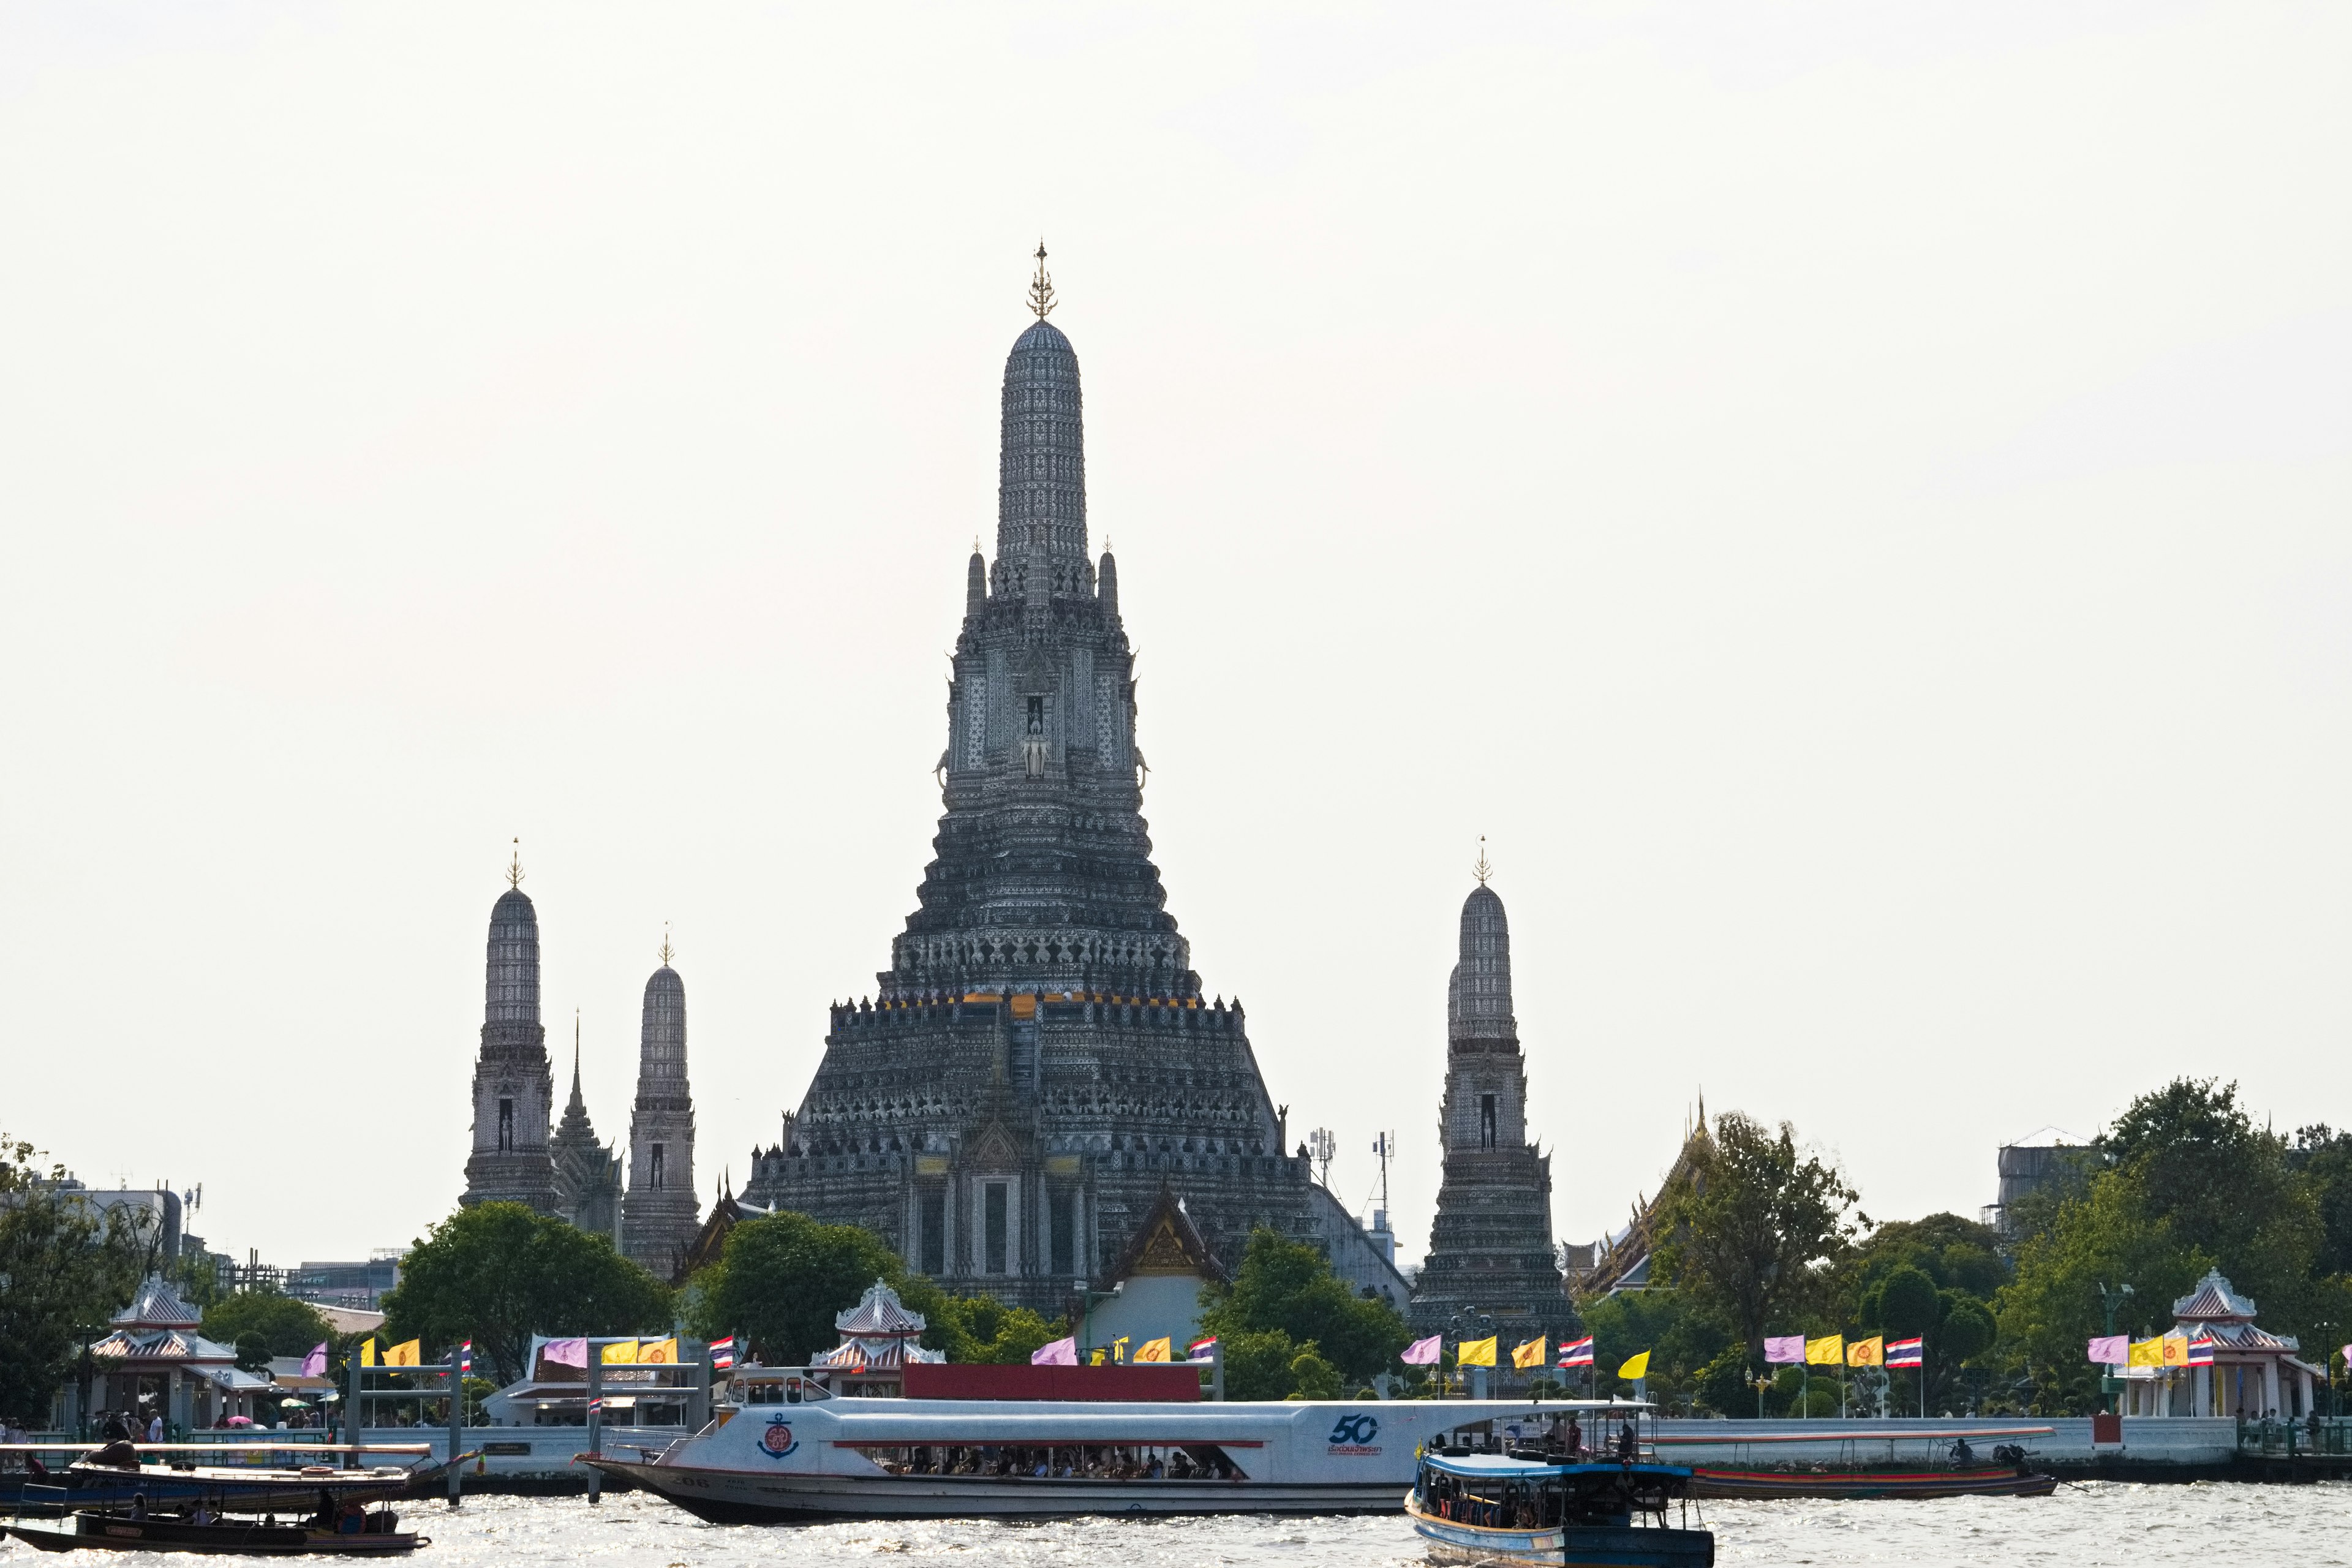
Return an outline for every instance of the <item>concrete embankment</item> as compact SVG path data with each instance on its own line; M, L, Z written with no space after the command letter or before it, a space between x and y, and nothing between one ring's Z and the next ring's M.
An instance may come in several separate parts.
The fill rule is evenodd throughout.
M1669 1462L1742 1469L1907 1468L1948 1459L1954 1442L1964 1437L1980 1460L1990 1460L1995 1447L2011 1443L2023 1450L2033 1466L2068 1479L2158 1480L2308 1479L2352 1471L2352 1457L2298 1455L2290 1465L2255 1452L2242 1453L2239 1424L2231 1418L2126 1417L2120 1421L2121 1442L2095 1442L2091 1417L2021 1417L1751 1421L1673 1420L1658 1422L1659 1455Z

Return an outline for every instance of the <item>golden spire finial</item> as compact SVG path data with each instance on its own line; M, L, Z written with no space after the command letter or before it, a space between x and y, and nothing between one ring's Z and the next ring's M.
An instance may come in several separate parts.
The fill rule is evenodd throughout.
M518 889L524 876L524 871L520 863L519 837L513 840L514 847L511 862L507 873L510 888Z
M1479 838L1480 850L1478 858L1473 868L1474 873L1481 886L1486 885L1493 870L1486 852L1486 837L1483 834Z
M660 963L666 967L669 966L676 955L670 934L668 922L665 921L664 940L659 952Z
M1047 253L1042 238L1035 253L1037 269L1030 289L1029 303L1031 309L1041 321L1047 317L1057 301L1045 264Z

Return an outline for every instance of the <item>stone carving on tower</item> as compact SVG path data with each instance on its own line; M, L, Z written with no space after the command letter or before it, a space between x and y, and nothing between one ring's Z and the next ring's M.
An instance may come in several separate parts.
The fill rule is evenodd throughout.
M466 1167L465 1206L488 1201L512 1201L550 1215L562 1212L550 1148L552 1100L551 1076L541 1018L540 941L534 905L519 889L522 875L518 855L509 872L509 889L494 904L488 940L485 1017L473 1083L473 1148Z
M1488 868L1481 853L1478 886L1468 895L1460 919L1459 960L1449 983L1447 1071L1440 1125L1444 1173L1430 1247L1414 1285L1410 1316L1417 1334L1453 1328L1456 1315L1486 1314L1508 1345L1543 1335L1555 1339L1576 1323L1558 1268L1552 1238L1549 1160L1528 1138L1525 1115L1527 1073L1514 1016L1507 921L1502 901L1486 881Z
M682 979L670 964L675 953L665 938L661 963L646 984L642 1012L640 1068L631 1122L628 1191L623 1202L622 1250L661 1279L670 1279L700 1230L700 1211L694 1183L695 1116L688 1076L686 1001Z
M561 1215L577 1228L606 1237L620 1245L623 1183L620 1157L596 1136L583 1094L578 1024L575 1018L575 1055L573 1080L567 1107L550 1144Z
M1119 611L1115 558L1088 559L1079 365L1068 339L1045 318L1055 304L1040 246L1031 324L1011 348L1002 387L999 516L993 561L972 552L947 699L947 745L937 764L945 806L917 899L872 998L834 1005L822 1062L777 1146L756 1152L746 1202L869 1226L919 1271L953 1288L1058 1312L1113 1259L1165 1185L1180 1194L1210 1247L1236 1258L1258 1224L1325 1246L1344 1275L1403 1302L1404 1282L1283 1141L1283 1121L1261 1079L1239 1003L1206 996L1165 899L1144 819L1132 652Z

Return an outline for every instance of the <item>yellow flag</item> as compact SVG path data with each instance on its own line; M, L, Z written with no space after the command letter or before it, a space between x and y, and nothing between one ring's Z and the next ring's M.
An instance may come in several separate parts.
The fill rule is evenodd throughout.
M1619 1376L1626 1381L1640 1381L1645 1377L1651 1352L1645 1350L1633 1355L1621 1366Z
M1147 1342L1136 1350L1131 1359L1135 1363L1167 1363L1171 1361L1171 1339L1167 1336Z
M1088 1364L1097 1366L1106 1364L1106 1352L1098 1348L1090 1351L1090 1359Z
M2132 1342L2130 1345L2128 1365L2133 1368L2147 1367L2159 1369L2164 1363L2163 1342L2160 1337Z
M678 1358L677 1340L673 1337L640 1342L637 1361L641 1363L677 1364Z
M1846 1364L1851 1367L1882 1367L1885 1363L1883 1336L1874 1336L1868 1339L1856 1341L1847 1346Z
M1547 1342L1545 1337L1540 1337L1517 1345L1512 1352L1512 1362L1515 1368L1544 1367L1545 1363Z
M1122 1334L1111 1342L1109 1348L1111 1362L1115 1364L1125 1364L1128 1360L1127 1351L1131 1336Z
M1807 1363L1837 1366L1844 1364L1844 1342L1842 1335L1832 1335L1806 1341L1805 1358Z
M388 1348L384 1352L383 1364L386 1366L415 1366L421 1364L420 1340L412 1340Z
M362 1359L361 1363L363 1368L376 1366L375 1341L371 1337L363 1342L361 1352Z
M634 1364L639 1360L637 1341L630 1340L607 1344L602 1347L600 1360L604 1364Z
M1490 1336L1483 1340L1461 1342L1457 1347L1457 1365L1465 1367L1473 1366L1494 1367L1496 1363L1497 1337Z
M2166 1367L2186 1367L2189 1363L2189 1342L2186 1334L2168 1334L2161 1339L2162 1364Z

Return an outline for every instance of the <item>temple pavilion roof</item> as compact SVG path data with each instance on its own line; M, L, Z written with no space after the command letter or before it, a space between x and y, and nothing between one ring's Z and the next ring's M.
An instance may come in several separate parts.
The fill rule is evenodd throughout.
M89 1345L90 1355L101 1361L229 1364L235 1362L236 1350L205 1339L188 1329L169 1329L147 1331L118 1329Z
M2175 1300L2172 1308L2176 1320L2186 1322L2251 1322L2257 1315L2255 1301L2235 1292L2228 1279L2216 1268L2210 1270L2189 1295Z
M878 1279L866 1290L857 1306L836 1314L835 1324L845 1342L854 1337L894 1336L906 1338L921 1333L927 1326L927 1319L905 1307L897 1293L885 1280Z
M130 1303L109 1321L119 1328L132 1330L150 1330L194 1327L201 1322L201 1314L187 1304L160 1275L151 1275L140 1287Z

